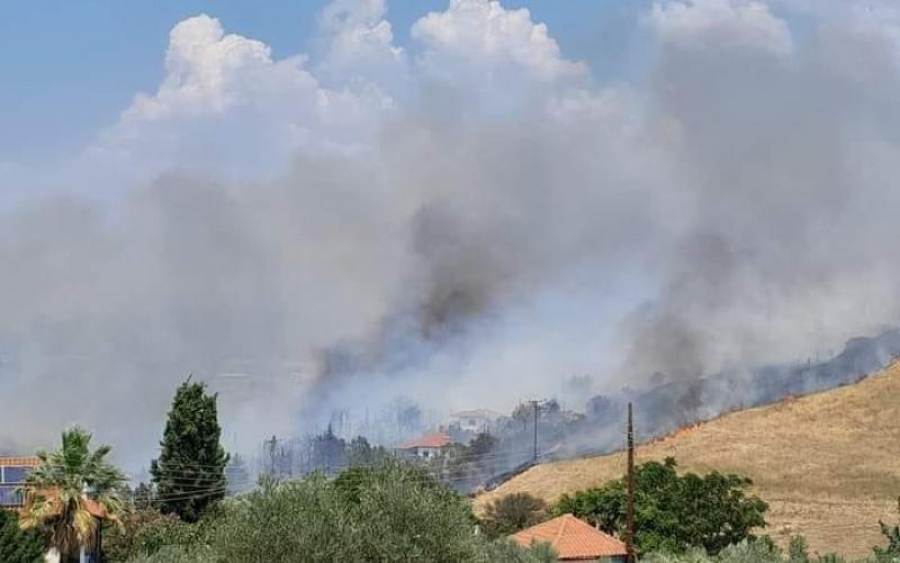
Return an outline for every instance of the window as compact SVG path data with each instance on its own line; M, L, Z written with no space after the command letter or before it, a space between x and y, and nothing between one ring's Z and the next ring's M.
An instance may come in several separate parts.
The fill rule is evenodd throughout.
M31 468L22 466L9 466L2 468L2 483L7 484L14 484L23 483L25 480L27 475Z
M24 504L23 494L17 490L19 486L0 485L0 507L7 507L20 506Z

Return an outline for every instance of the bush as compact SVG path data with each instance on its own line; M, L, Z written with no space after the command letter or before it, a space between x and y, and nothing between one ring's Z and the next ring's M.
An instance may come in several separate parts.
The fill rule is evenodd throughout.
M752 483L750 479L737 475L714 472L702 477L690 472L680 477L676 472L675 459L667 458L664 463L650 462L637 467L635 477L635 544L641 552L661 551L675 553L683 552L691 547L699 547L712 554L716 554L726 547L753 538L751 530L765 526L764 514L768 507L766 503L754 496L746 496L745 491ZM572 495L564 495L554 509L556 514L569 513L587 520L609 533L621 534L625 525L626 499L624 478L597 488L579 491Z
M104 527L102 545L104 560L113 563L124 562L140 554L152 554L166 546L191 544L194 528L182 522L174 515L165 515L153 508L138 508L126 512L122 518L122 527Z
M199 549L194 549L182 546L167 546L152 554L143 554L131 559L129 563L208 563L212 560Z
M777 548L768 538L762 538L754 541L745 540L738 544L731 545L723 549L719 555L718 560L724 563L781 563L782 559L780 551Z
M20 530L17 516L0 507L0 560L4 563L37 563L43 561L45 548L44 541L41 535L34 531L24 531Z
M808 545L804 536L800 535L796 535L791 537L788 548L788 563L810 563L810 557L808 551Z
M507 539L499 539L499 540L485 544L475 561L479 563L556 563L558 559L550 544L544 543L536 544L526 551L513 542Z
M495 500L487 505L483 522L485 531L490 536L495 537L508 535L541 522L545 519L547 512L547 507L544 501L527 493L513 493Z
M879 522L882 534L889 543L886 547L877 546L873 548L876 557L878 561L892 562L896 561L900 561L900 526L889 526L880 520ZM900 499L898 499L898 513L900 513Z
M322 475L315 475L301 481L264 484L261 489L221 503L215 513L191 528L194 532L190 545L169 546L133 559L133 563L255 562L276 563L349 561L359 563L390 561L468 562L485 563L496 561L536 563L556 560L544 547L526 550L506 542L492 542L476 533L475 520L468 502L418 469L395 462L378 468L354 468L332 481Z

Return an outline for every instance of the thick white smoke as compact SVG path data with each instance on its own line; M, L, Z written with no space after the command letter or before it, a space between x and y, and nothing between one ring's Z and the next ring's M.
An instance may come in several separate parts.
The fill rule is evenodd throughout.
M457 0L413 24L409 47L397 47L382 0L335 0L319 17L323 56L275 59L262 41L225 33L222 22L204 14L176 24L171 33L163 81L155 93L139 94L118 121L73 161L59 164L71 188L8 207L0 222L0 260L8 265L0 279L0 385L11 419L34 421L4 435L12 448L47 443L65 423L82 422L138 462L149 456L176 384L191 371L221 391L227 440L243 445L270 434L294 434L318 425L336 408L357 413L402 393L438 412L475 407L506 409L522 398L557 394L570 375L590 373L597 391L644 384L655 374L686 379L724 369L802 358L897 321L898 292L898 147L898 22L886 4L882 20L847 4L705 0L659 2L643 13L634 32L650 63L625 81L592 74L588 64L566 59L550 31L524 11L485 0Z

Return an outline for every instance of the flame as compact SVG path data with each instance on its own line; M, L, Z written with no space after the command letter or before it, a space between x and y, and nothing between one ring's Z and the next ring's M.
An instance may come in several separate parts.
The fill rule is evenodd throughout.
M666 443L672 441L690 434L703 425L704 421L696 421L685 425L684 425L665 435L657 438L652 441L652 443Z

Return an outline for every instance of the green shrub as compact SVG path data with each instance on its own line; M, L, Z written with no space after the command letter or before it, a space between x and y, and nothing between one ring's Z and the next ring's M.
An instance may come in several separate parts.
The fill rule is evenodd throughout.
M140 508L129 511L123 515L121 528L110 526L104 528L102 545L104 560L113 563L122 563L140 554L152 554L164 547L175 545L187 545L192 543L198 528L182 522L174 515L165 515L153 508Z
M692 473L678 476L674 459L668 458L664 463L652 462L643 464L635 470L635 544L642 553L657 551L675 553L682 552L691 547L699 547L714 555L726 547L754 537L751 530L765 526L764 514L769 506L757 497L746 495L745 491L752 483L750 479L737 475L714 472L702 477ZM562 497L554 509L556 514L569 513L594 523L606 532L621 534L624 528L626 507L624 479L620 479L598 488L584 490Z
M505 536L534 525L544 520L547 514L547 507L544 501L527 493L513 493L500 498L488 504L485 510L485 516L483 520L485 531L491 537Z
M183 546L168 546L159 550L152 554L143 554L131 559L129 563L210 563L212 559L200 549L196 548L190 548Z
M737 544L730 545L722 550L717 559L722 563L782 563L781 553L773 543L767 538L761 538L753 541L745 540Z
M32 531L23 531L19 529L18 517L0 507L0 560L4 563L33 563L42 562L44 558L45 544L44 540L38 532Z
M558 561L557 555L548 543L538 543L527 550L523 549L508 539L503 538L484 544L475 560L478 563L554 563Z
M796 535L791 537L788 548L788 563L809 563L810 559L807 542L804 536L800 535Z
M345 561L363 563L411 561L487 563L497 561L536 563L555 561L555 556L544 547L525 550L506 541L492 542L476 533L476 523L469 503L419 469L397 463L389 463L379 468L356 468L332 481L320 474L300 481L264 484L261 489L220 503L214 513L190 528L190 540L186 545L177 533L170 538L183 545L171 545L135 558L131 563L192 563L199 561L214 563L277 563Z

